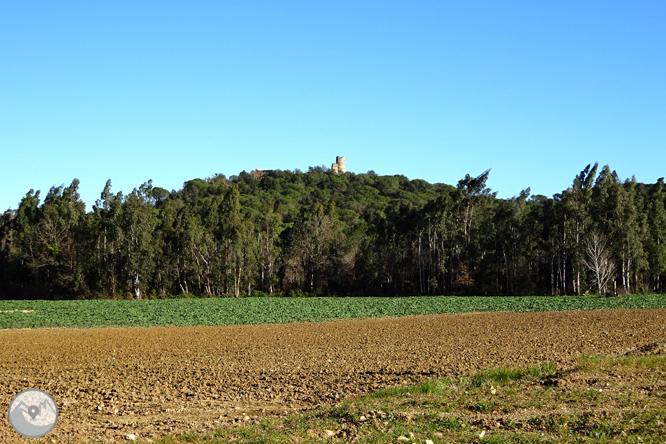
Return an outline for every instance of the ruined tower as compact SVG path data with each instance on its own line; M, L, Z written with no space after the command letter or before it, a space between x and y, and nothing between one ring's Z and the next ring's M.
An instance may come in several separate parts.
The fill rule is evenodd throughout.
M345 171L345 157L343 156L336 156L336 162L332 164L331 171L337 173L344 173Z

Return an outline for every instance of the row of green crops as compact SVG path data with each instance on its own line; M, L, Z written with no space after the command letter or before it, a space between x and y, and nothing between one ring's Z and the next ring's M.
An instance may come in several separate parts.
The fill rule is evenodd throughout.
M272 298L129 300L125 301L103 300L59 301L0 301L0 329L60 327L138 327L161 326L226 325L303 322L318 322L336 319L450 313L501 311L522 312L609 309L625 308L630 309L666 308L666 295L639 295L620 298L576 297L461 297L443 296L438 297L370 298Z

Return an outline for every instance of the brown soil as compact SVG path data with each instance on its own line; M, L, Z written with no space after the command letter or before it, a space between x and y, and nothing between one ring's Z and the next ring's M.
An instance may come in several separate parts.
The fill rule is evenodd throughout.
M577 357L589 354L620 355L666 341L666 309L511 314L507 313L483 313L254 326L166 328L0 330L0 400L5 410L15 394L27 388L40 388L50 393L59 405L59 422L47 441L67 442L82 439L110 442L126 441L130 433L144 443L166 434L209 431L256 420L266 416L308 410L381 388L436 377L469 374L479 369L503 366L524 366L549 360L559 367L571 365ZM21 437L12 430L6 415L0 426L0 442L21 442Z

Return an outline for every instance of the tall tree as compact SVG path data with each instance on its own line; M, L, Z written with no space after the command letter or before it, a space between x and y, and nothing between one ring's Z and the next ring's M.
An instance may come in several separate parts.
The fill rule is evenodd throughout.
M299 267L304 283L310 291L319 290L327 285L326 273L330 271L333 261L332 250L339 234L329 214L325 213L323 205L316 203L310 208L304 210L299 221L295 226L292 237L292 255L300 259L296 265Z
M565 193L565 201L570 217L570 222L567 227L571 231L570 238L572 241L572 248L570 256L572 263L572 285L574 294L579 295L583 293L581 286L583 283L582 275L584 271L582 263L585 254L583 240L590 228L592 221L590 214L594 179L598 168L598 162L593 165L588 164L584 170L575 178L569 193Z
M237 186L232 186L226 194L220 206L220 225L218 231L220 240L223 246L224 255L223 262L225 265L225 276L224 280L225 288L225 292L228 294L232 293L234 297L240 297L241 288L241 280L244 270L245 264L243 260L242 241L243 232L241 208L239 200L240 193Z
M486 185L490 170L488 170L474 178L468 174L458 182L456 190L453 195L454 209L453 214L455 224L458 228L458 232L455 250L457 254L454 260L457 264L456 269L460 275L455 277L460 287L474 287L474 276L479 269L480 261L484 258L485 251L480 241L482 236L489 237L488 223L492 223L492 219L488 213L490 205L496 194Z
M122 235L120 245L120 253L122 264L121 268L125 289L132 292L134 298L141 300L151 286L151 280L155 267L154 260L155 250L154 240L152 234L157 222L155 211L149 204L152 186L149 182L144 184L138 189L134 189L124 200L122 204L122 210L119 221Z
M39 210L40 194L40 190L35 192L32 188L21 200L15 216L12 221L12 232L10 251L10 256L16 265L18 270L18 281L24 284L39 286L40 282L39 278L38 265L39 246L36 237L35 231L41 218L41 211Z
M638 205L645 206L640 204L635 179L631 179L619 186L618 199L614 223L615 251L616 262L619 263L621 284L625 291L630 293L640 285L639 278L639 273L646 269L648 265L644 244L646 226L646 222L642 220L645 216L638 213Z
M527 248L527 237L524 229L527 200L531 191L527 189L522 191L519 196L508 200L502 200L498 202L494 217L496 224L494 246L495 258L495 278L497 282L495 287L504 294L516 294L520 278L524 272Z
M277 262L281 252L281 248L279 244L280 236L285 227L278 213L273 210L272 206L269 206L267 211L260 215L256 224L259 273L260 278L259 287L263 292L268 291L269 294L273 294L275 288L278 283L277 268Z
M584 240L587 254L587 258L584 261L585 266L592 272L599 296L606 291L607 284L614 279L615 265L608 249L604 236L593 230Z
M51 290L61 294L82 292L86 290L82 270L82 265L79 261L80 254L79 250L82 240L81 232L82 220L85 214L85 205L80 199L78 192L79 181L75 178L69 187L52 187L45 200L41 210L42 216L35 232L37 240L40 244L41 256L38 260L46 284Z
M662 292L666 289L665 285L666 263L666 217L664 183L664 178L660 178L653 188L649 198L648 215L647 219L648 223L647 248L651 281L653 291Z
M96 253L89 281L90 287L101 293L109 292L113 298L117 297L119 291L122 292L122 285L119 280L121 249L121 220L123 196L121 192L114 195L111 191L111 180L109 179L94 206L92 216L92 228Z

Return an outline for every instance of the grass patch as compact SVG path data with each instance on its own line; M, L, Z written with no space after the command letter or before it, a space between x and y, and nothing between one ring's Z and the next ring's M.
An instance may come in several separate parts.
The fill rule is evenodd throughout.
M501 368L478 372L471 379L472 386L476 387L480 387L484 385L499 384L514 381L518 381L527 378L542 378L553 375L556 369L554 364L550 363L542 363L535 366L523 369L521 368L515 369Z
M386 388L369 395L367 395L378 399L385 398L392 398L415 394L439 393L442 389L442 383L437 380L430 379L418 384L410 386L397 386Z

